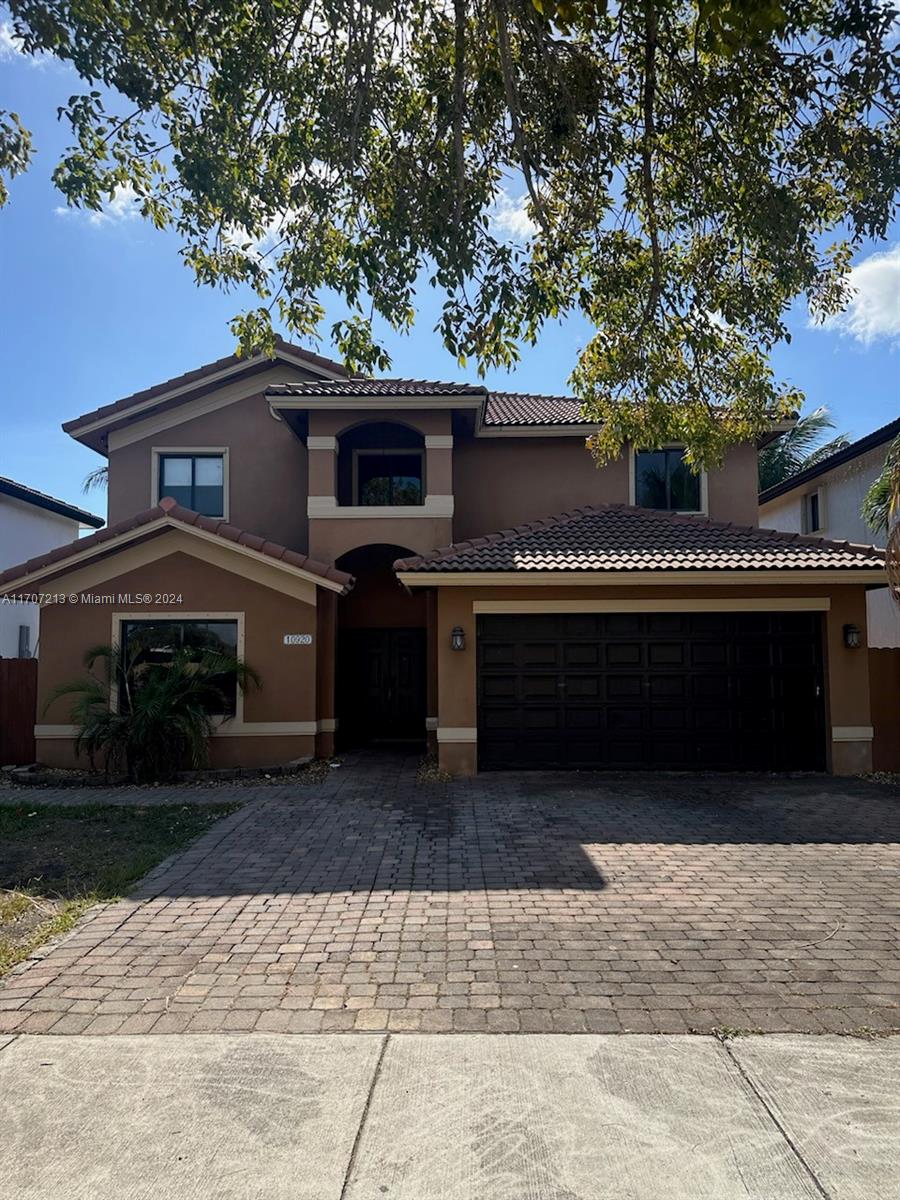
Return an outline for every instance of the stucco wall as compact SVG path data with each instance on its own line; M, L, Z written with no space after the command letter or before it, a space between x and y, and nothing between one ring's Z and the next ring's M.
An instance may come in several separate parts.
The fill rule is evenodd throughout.
M0 570L19 564L64 544L77 540L79 533L78 521L48 511L5 495L0 495ZM37 655L39 648L39 612L36 605L7 603L0 601L0 657L14 657L18 655L20 626L27 625L32 656Z
M454 447L454 489L455 495L454 540L464 540L585 505L630 502L629 453L599 469L581 438L457 438ZM710 471L708 483L709 516L714 519L748 525L757 524L757 451L751 444L731 449L721 470Z
M88 589L94 595L181 593L181 603L163 607L125 602L50 606L44 609L38 685L38 725L67 725L71 719L71 704L64 697L43 711L55 686L84 674L83 655L90 646L110 643L113 637L113 614L124 612L175 619L181 614L244 614L244 657L262 677L262 688L245 693L243 708L243 725L316 721L316 608L309 604L179 551L114 577ZM277 763L313 752L315 733L268 736L264 728L248 729L246 737L226 735L212 738L213 765L252 765ZM39 760L60 765L75 765L71 738L38 738ZM282 640L284 633L313 633L313 645L284 647ZM65 590L65 575L53 583L53 590Z
M821 509L825 523L816 536L866 545L885 545L885 536L872 531L862 518L861 507L868 489L881 472L888 448L886 444L819 476L805 484L759 507L759 524L763 527L790 533L803 533L803 504L806 496L818 490L822 493ZM900 648L900 610L892 601L887 589L876 589L868 594L867 609L868 645L874 648Z
M233 385L227 395L244 393L243 397L211 412L184 421L109 450L108 523L112 524L148 508L158 499L152 495L152 452L154 448L228 447L229 454L230 521L241 528L306 553L308 538L307 501L307 451L285 422L272 418L263 391L275 382L307 378L303 373L280 363L238 388ZM183 415L183 410L175 410L171 416ZM132 432L141 433L140 424Z
M844 539L857 544L884 544L884 536L876 536L863 520L860 513L865 494L882 469L888 448L887 443L817 477L787 493L759 507L759 522L761 526L792 533L802 532L802 510L804 497L820 489L824 494L823 512L825 523L818 535L834 539Z

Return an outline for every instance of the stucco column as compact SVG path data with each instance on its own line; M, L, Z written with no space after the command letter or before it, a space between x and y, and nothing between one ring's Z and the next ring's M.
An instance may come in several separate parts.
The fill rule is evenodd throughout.
M439 587L437 591L437 617L436 630L438 673L438 717L437 738L439 767L455 775L473 775L477 769L476 637L471 595L467 589ZM462 650L452 650L451 633L458 625L463 631L466 647Z
M438 700L438 670L437 627L438 617L436 589L430 589L426 594L426 740L428 753L437 754Z
M453 498L453 474L452 470L453 436L449 434L429 434L425 436L425 461L426 495L431 497Z
M866 594L863 586L847 586L833 589L826 625L828 677L829 753L829 768L835 775L850 775L872 770L872 752L873 730L871 720L866 614ZM861 647L852 650L845 645L844 630L845 625L855 625L861 632Z
M338 442L334 435L315 435L311 434L307 437L309 497L317 497L330 498L336 505L337 485L337 474L336 470Z
M336 729L335 700L337 609L337 594L320 588L317 603L317 674L316 707L317 720L316 757L330 757L334 754Z

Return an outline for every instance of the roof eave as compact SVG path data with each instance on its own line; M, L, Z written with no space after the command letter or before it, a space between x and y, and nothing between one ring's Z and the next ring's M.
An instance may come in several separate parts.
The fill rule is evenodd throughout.
M725 569L721 568L647 571L634 570L578 571L531 570L527 571L396 570L396 578L408 588L442 586L558 586L562 585L667 586L673 584L687 584L732 586L737 583L756 586L799 584L857 584L885 586L888 580L883 569L867 567L845 567L841 568L789 568Z

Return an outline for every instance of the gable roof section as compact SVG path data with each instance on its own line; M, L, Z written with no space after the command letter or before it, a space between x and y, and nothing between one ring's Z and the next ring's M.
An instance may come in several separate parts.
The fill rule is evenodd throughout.
M893 441L900 433L900 417L822 460L814 466L798 473L784 481L760 492L759 503L764 504L793 490L848 462L882 445Z
M157 406L176 399L180 402L193 398L195 390L205 384L212 386L223 380L229 382L266 369L276 360L321 373L326 378L347 377L347 370L342 364L294 345L279 337L276 342L274 359L261 354L245 359L232 354L103 406L63 423L62 430L96 449L102 448L99 436L110 423L153 411Z
M0 493L50 512L79 522L99 530L105 523L102 518L59 499L8 478L0 476Z
M883 571L885 554L878 549L661 512L618 504L582 508L470 541L461 542L420 557L399 560L393 564L397 574L421 575L487 573L539 574L543 572L590 573L702 572L819 571Z
M64 568L79 566L88 560L113 553L124 544L169 528L192 530L203 536L212 537L246 554L276 563L298 575L310 578L312 582L342 594L350 590L355 580L351 575L259 536L248 533L224 521L207 517L177 505L171 497L164 497L158 505L96 533L50 551L0 573L0 594L8 594L28 581L60 573Z

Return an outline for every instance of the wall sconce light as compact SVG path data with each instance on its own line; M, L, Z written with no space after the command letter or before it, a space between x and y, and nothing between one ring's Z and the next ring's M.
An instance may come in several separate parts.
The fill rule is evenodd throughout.
M852 649L858 649L861 645L861 630L854 624L850 623L843 626L843 639L846 647Z
M465 630L460 626L455 626L451 632L451 649L455 651L461 651L465 649Z

